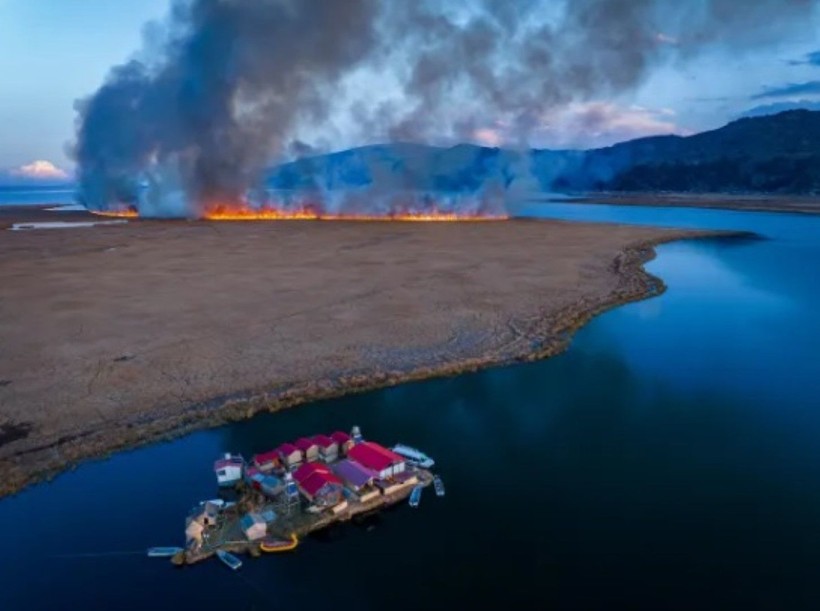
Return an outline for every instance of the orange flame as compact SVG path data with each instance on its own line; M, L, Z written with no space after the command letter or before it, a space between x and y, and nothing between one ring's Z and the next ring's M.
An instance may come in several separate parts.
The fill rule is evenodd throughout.
M431 211L412 211L393 213L388 215L350 214L330 214L321 212L311 207L304 207L292 210L287 210L276 208L264 208L256 209L245 206L218 206L210 206L203 214L202 219L216 221L267 221L298 220L324 220L421 222L498 221L508 219L508 215L496 214L462 213ZM111 217L126 218L139 218L139 213L134 208L102 211L91 211L95 214Z

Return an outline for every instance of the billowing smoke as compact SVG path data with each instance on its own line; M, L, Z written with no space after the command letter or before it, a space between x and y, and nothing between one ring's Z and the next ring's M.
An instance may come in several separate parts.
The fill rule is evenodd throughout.
M277 197L265 190L266 167L291 155L331 146L337 133L369 142L384 140L451 142L473 138L477 129L495 126L523 150L529 132L555 109L572 102L614 97L635 88L661 63L680 62L705 51L734 53L814 27L816 0L692 0L476 0L470 3L435 0L175 0L166 23L145 28L145 48L131 61L113 69L102 88L78 104L78 133L74 152L78 165L82 199L90 209L103 210L129 205L138 206L143 214L159 216L198 216L216 206L243 206ZM431 194L398 197L385 192L376 169L370 168L371 182L354 195L329 194L321 178L301 196L320 206L365 208L367 200L381 202L388 213L396 200L429 206ZM500 199L514 179L502 172L493 179L462 188L455 184L449 201ZM527 174L527 163L516 163L504 170ZM428 171L440 175L448 169L432 167Z

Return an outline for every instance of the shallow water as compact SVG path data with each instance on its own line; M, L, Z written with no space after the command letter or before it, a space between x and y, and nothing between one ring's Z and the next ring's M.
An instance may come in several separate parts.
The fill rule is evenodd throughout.
M75 202L76 196L76 192L75 188L59 187L20 187L0 186L0 206L17 205L70 204Z
M315 404L95 461L0 503L2 609L173 609L329 608L510 608L516 605L572 609L813 608L820 602L820 417L818 281L820 218L800 215L533 204L519 213L570 218L757 231L768 239L725 239L664 245L648 268L670 287L661 297L621 307L599 317L577 334L569 351L551 360L414 384ZM220 451L235 450L247 455L304 434L349 427L356 422L374 440L415 444L435 457L448 489L444 500L425 490L420 508L395 507L369 526L345 526L306 541L295 554L263 557L234 574L215 561L180 570L142 555L145 547L179 543L185 514L193 502L215 494L211 462Z

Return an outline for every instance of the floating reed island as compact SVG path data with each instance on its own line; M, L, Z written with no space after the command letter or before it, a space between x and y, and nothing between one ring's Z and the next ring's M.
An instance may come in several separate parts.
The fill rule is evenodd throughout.
M410 506L418 507L423 488L433 483L438 496L444 496L444 483L430 472L435 462L415 448L399 444L391 449L363 438L359 427L354 426L349 434L341 431L301 438L291 443L283 443L273 450L254 455L248 463L241 455L227 454L213 463L220 494L217 498L201 502L192 509L185 521L185 548L166 547L148 549L148 556L171 556L176 565L194 564L215 555L232 569L238 569L242 563L234 554L258 555L295 550L301 537L335 523L350 520L355 516L370 513L410 497Z

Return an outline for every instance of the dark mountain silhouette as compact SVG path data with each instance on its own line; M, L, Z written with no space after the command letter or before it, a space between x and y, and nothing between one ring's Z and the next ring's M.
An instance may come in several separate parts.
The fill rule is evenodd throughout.
M539 149L519 151L463 144L448 148L403 143L368 146L300 160L272 168L268 182L272 188L329 190L368 186L372 188L472 192L483 190L536 189L547 191L587 191L591 190L640 191L820 193L820 111L791 110L774 115L739 119L721 128L686 137L672 135L642 138L599 149L576 151Z

